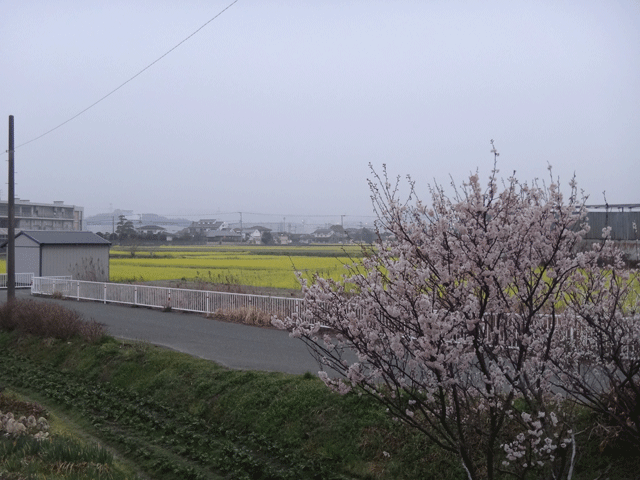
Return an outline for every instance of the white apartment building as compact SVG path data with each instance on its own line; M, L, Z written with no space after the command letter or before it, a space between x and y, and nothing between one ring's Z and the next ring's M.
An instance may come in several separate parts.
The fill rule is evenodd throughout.
M16 232L25 230L68 231L82 231L84 226L84 208L73 205L65 205L63 201L55 201L51 204L47 203L35 203L28 200L24 200L15 198L15 211L14 215L15 221L14 227ZM6 238L6 230L8 227L8 200L0 200L0 228Z

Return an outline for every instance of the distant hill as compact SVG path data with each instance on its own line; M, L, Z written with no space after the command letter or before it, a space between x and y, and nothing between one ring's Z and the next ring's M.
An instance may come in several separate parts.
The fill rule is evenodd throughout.
M141 214L140 219L143 224L152 224L161 225L165 224L178 225L186 227L190 225L192 221L187 219L181 218L170 218L155 214L151 213Z
M150 224L159 225L171 225L183 227L187 227L191 224L191 220L180 218L171 218L152 213L136 214L129 210L115 210L111 213L102 213L87 217L85 217L85 223L90 226L93 225L106 225L110 226L117 223L120 215L124 215L127 219L133 221L135 225L139 223L146 225Z

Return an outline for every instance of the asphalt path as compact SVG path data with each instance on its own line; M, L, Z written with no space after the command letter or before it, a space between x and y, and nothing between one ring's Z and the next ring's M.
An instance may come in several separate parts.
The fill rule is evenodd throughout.
M30 298L37 301L58 303L81 313L87 319L93 319L106 326L109 335L116 338L146 342L213 361L221 365L234 369L268 371L301 374L308 372L315 373L319 370L318 365L301 340L289 337L288 332L275 329L255 327L225 322L205 317L199 314L175 312L165 312L155 309L73 300L60 300L44 297L32 296L29 289L17 289L16 299ZM6 290L1 290L0 301L6 303Z

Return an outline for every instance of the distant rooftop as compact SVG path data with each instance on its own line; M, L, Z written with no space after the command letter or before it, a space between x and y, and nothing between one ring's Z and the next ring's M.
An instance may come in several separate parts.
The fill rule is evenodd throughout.
M45 206L60 207L80 209L84 207L79 206L71 204L67 204L63 201L56 200L50 203L46 202L33 202L27 199L14 198L14 205L22 205ZM8 204L8 199L3 199L5 200L0 200L0 203L4 204Z
M588 209L595 209L618 210L622 210L629 209L629 210L633 209L640 208L640 204L601 204L599 205L584 205Z

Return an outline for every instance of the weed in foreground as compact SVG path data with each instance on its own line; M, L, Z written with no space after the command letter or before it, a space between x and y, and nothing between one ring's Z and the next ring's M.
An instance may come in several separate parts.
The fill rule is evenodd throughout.
M57 304L48 302L40 302L32 300L18 300L11 302L7 302L0 307L0 330L17 331L23 334L34 335L62 340L68 340L77 336L89 343L95 343L101 340L106 334L104 327L94 320L86 321L80 313Z
M0 478L16 480L29 478L83 479L96 480L101 479L124 480L128 477L114 464L113 455L103 447L95 444L84 443L66 436L50 435L47 410L38 403L22 401L13 396L0 393L0 455Z

